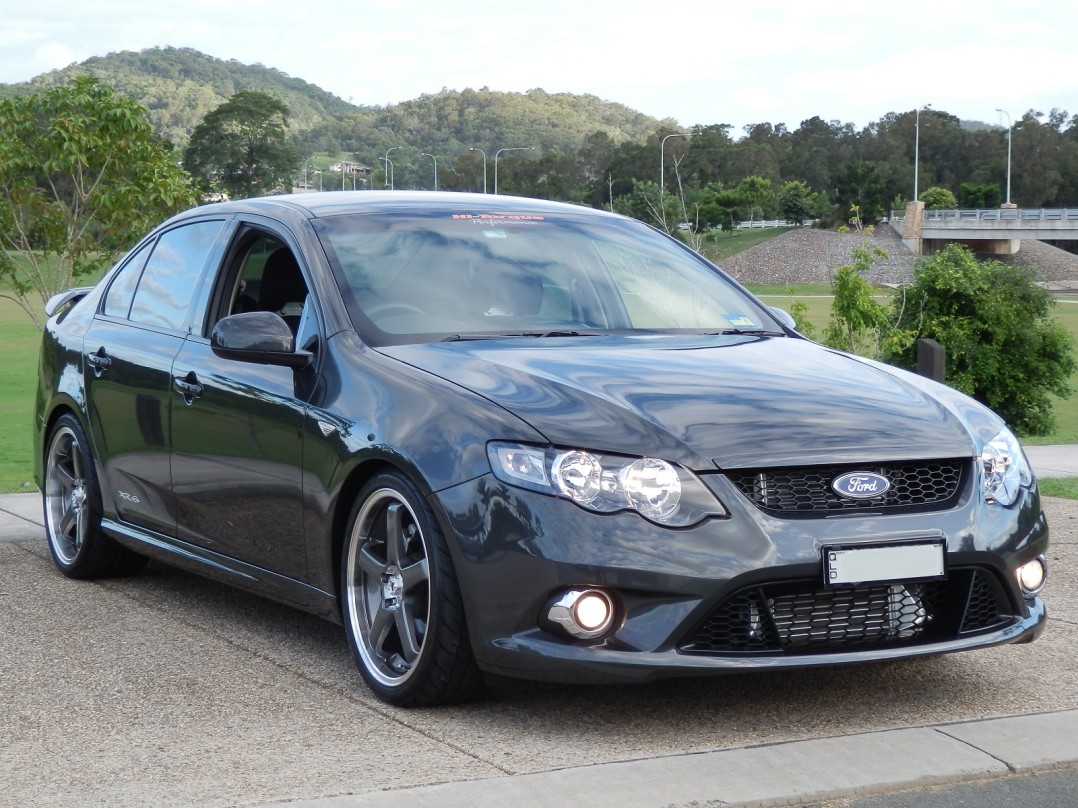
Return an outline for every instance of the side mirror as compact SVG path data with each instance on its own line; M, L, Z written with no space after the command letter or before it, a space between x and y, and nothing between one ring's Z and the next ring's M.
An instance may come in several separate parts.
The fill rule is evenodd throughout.
M215 354L223 358L239 361L284 366L300 369L308 367L312 360L312 352L295 350L295 338L289 325L276 313L259 311L235 314L223 318L214 326L210 339L211 348Z
M792 315L783 309L778 307L770 306L769 310L784 327L796 331L796 322Z

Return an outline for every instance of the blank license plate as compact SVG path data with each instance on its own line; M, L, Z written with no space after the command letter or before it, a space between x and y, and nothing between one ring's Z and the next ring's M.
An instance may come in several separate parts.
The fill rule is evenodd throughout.
M848 548L824 548L824 568L825 582L832 586L865 583L941 578L945 576L944 563L944 550L942 542L854 547Z

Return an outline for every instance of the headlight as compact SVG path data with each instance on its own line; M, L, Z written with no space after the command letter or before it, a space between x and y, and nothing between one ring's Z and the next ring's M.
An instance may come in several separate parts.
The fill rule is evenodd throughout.
M1028 488L1032 485L1032 473L1018 442L1014 435L1005 427L983 448L981 458L984 475L984 494L986 501L996 503L1005 507L1015 504L1023 487Z
M661 459L604 455L581 450L562 450L503 443L490 443L488 454L495 477L507 483L567 499L588 510L603 513L631 510L657 523L672 527L686 527L697 523L708 516L724 516L727 512L714 496L693 473Z

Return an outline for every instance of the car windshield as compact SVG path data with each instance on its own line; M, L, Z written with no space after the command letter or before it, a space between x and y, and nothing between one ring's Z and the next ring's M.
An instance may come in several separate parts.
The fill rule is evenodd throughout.
M618 333L782 333L782 329L762 305L685 247L643 225L629 220L583 215L444 212L424 215L405 213L330 216L315 222L358 333L373 345L460 339L484 339L512 336L553 337Z

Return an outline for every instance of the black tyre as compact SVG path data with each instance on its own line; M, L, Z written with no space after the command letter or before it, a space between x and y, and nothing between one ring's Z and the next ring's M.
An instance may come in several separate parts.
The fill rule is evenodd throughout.
M378 475L363 488L352 511L343 551L341 593L344 626L357 664L369 687L384 701L401 706L430 706L470 700L483 691L483 677L476 666L469 642L459 590L449 552L430 509L415 487L402 475L390 472Z
M87 440L80 424L74 416L67 414L58 419L50 435L46 450L43 501L45 523L50 552L59 570L69 578L86 579L133 574L145 565L146 559L115 542L101 531L101 496Z

